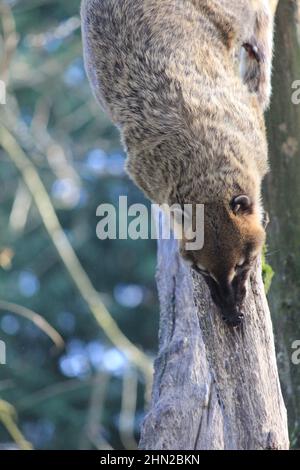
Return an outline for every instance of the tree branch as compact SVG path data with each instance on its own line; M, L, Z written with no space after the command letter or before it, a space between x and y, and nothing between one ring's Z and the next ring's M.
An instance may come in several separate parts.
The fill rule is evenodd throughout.
M155 372L152 405L143 425L140 447L146 449L176 449L180 450L223 449L287 449L289 445L286 410L282 398L277 369L271 320L259 266L251 278L251 288L246 303L244 325L236 329L228 327L223 321L220 314L212 303L209 292L203 279L189 270L179 258L176 241L159 241L157 280L161 305L159 354L155 362Z

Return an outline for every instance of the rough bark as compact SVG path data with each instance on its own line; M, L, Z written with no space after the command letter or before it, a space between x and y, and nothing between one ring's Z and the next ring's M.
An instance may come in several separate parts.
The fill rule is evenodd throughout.
M157 279L161 305L159 354L156 360L152 403L143 425L139 448L148 449L190 450L215 449L287 449L289 445L286 410L282 397L278 376L271 320L259 266L251 279L251 288L245 307L245 320L243 326L236 329L226 326L211 301L209 292L201 276L191 273L178 256L177 241L159 241Z
M300 2L293 0L280 0L277 15L277 19L275 43L275 55L273 79L273 96L271 108L267 118L270 147L270 157L271 171L267 179L265 200L267 201L270 218L267 259L275 273L270 292L269 300L274 322L279 361L279 369L283 387L283 391L288 410L291 439L293 446L300 447L300 428L299 424L300 402L299 388L300 384L300 366L292 364L291 357L293 352L292 345L295 340L300 340L300 324L299 320L300 302L299 288L300 284L300 183L300 104L293 103L292 95L296 90L292 88L293 81L300 80Z

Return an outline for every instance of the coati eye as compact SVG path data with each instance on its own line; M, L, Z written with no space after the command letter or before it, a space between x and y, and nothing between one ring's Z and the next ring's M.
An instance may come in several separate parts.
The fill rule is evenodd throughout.
M237 273L242 271L246 268L248 268L249 264L248 260L247 260L244 258L243 257L237 265L236 263L235 270Z
M254 59L259 63L261 62L261 58L259 50L256 44L246 43L245 44L244 42L243 47L247 52L248 53L250 58L253 59Z
M235 197L231 202L231 208L235 215L236 213L236 215L240 212L247 212L251 210L252 203L251 202L250 198L246 195L242 195Z
M246 264L246 260L245 257L242 257L239 262L240 263L237 263L236 267L242 267Z
M192 260L188 258L183 256L183 259L186 264L190 267L193 267L193 262Z
M206 270L202 268L201 268L195 264L193 264L192 267L192 269L196 271L199 274L201 274L205 276L209 276L209 272Z

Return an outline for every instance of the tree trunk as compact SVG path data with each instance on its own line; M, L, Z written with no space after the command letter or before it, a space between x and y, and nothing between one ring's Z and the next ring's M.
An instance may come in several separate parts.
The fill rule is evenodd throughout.
M252 290L248 296L243 326L235 329L226 326L210 299L210 294L203 279L189 270L181 260L178 254L176 241L161 241L159 242L157 279L161 306L159 353L155 363L155 373L151 408L143 424L140 448L157 450L166 449L172 450L231 449L287 449L289 445L286 410L282 397L278 376L271 320L262 282L260 265L250 279Z
M280 0L277 15L277 22L275 42L275 56L273 80L273 97L271 109L267 117L269 135L271 172L267 179L266 196L271 223L269 229L268 245L269 250L268 261L271 265L275 273L270 293L270 305L274 320L278 353L280 374L282 381L284 394L288 409L292 445L299 447L300 443L299 431L300 397L299 393L300 381L300 367L292 364L291 357L293 352L292 345L295 340L300 340L300 324L299 320L300 304L299 288L300 280L300 162L300 104L293 103L292 94L296 91L292 87L293 82L300 79L300 12L299 1L291 0Z

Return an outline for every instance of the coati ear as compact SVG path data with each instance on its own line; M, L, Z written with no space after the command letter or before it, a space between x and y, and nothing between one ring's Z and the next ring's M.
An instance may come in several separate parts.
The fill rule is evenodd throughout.
M234 214L250 212L251 210L252 204L250 198L246 195L242 195L235 197L231 202L231 208L234 213Z

